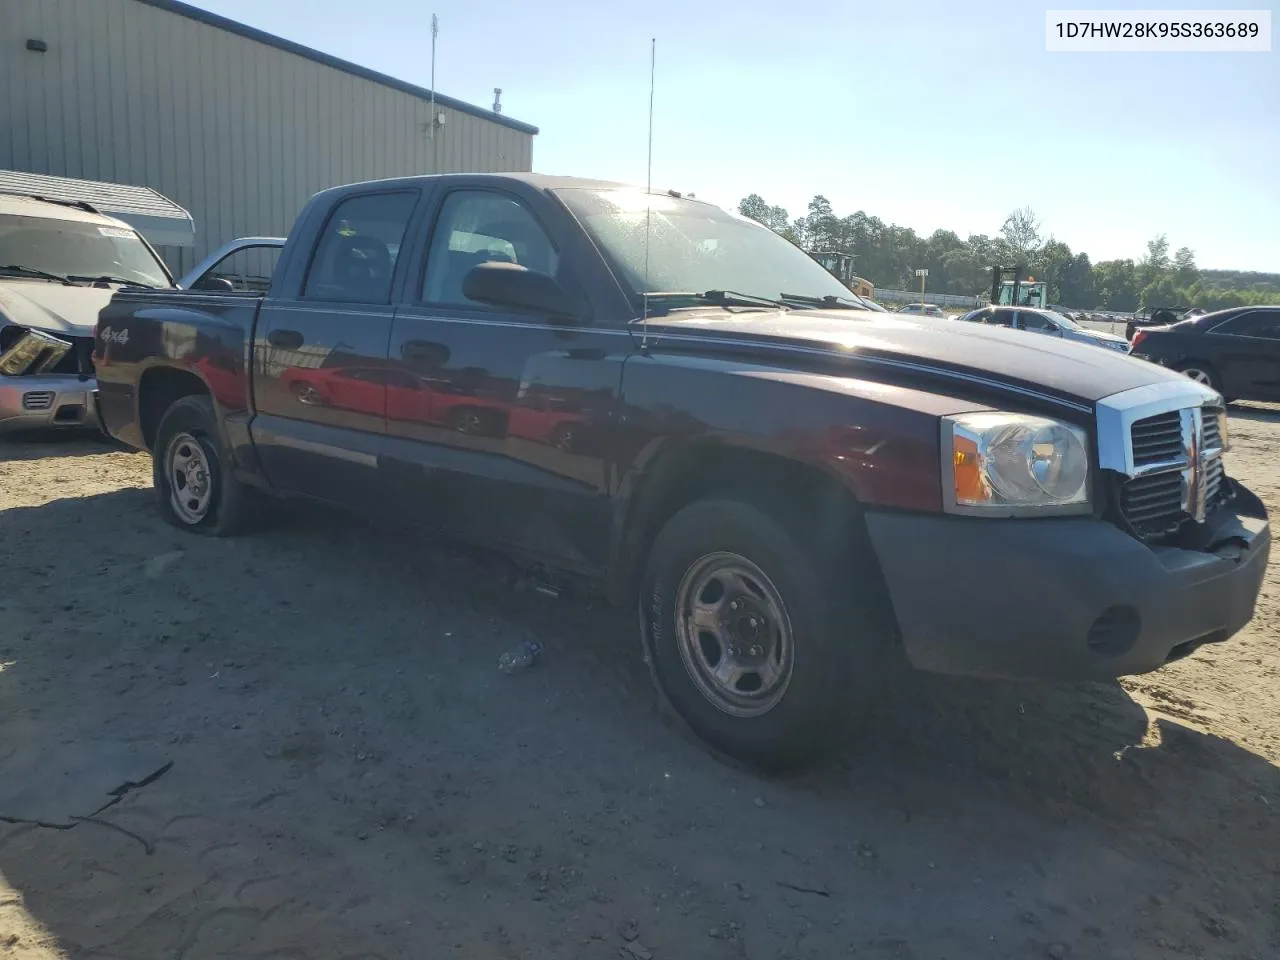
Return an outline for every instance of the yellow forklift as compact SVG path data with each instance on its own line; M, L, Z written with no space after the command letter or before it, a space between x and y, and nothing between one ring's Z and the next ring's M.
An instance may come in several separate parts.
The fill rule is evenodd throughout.
M992 267L992 278L991 301L992 305L1024 306L1045 309L1048 303L1048 286L1046 281L1036 281L1033 276L1023 276L1023 266L1003 267Z
M854 274L853 269L854 255L835 251L818 251L809 255L852 292L861 297L871 299L874 294L874 285L869 281Z

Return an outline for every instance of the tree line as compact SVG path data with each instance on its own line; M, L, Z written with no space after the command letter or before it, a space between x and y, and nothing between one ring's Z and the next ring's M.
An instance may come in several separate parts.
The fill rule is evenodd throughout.
M1025 207L1011 212L995 236L972 234L963 240L953 231L940 229L926 237L861 211L842 217L836 216L829 201L819 194L810 201L806 215L792 220L785 208L769 205L760 195L753 193L740 202L738 212L763 224L810 253L835 250L855 255L856 273L877 285L892 289L913 289L915 269L927 268L929 290L977 297L990 290L992 266L1024 266L1028 274L1049 284L1049 301L1077 309L1096 309L1126 312L1149 306L1201 307L1212 310L1235 306L1280 302L1280 274L1198 269L1193 250L1184 246L1171 253L1168 238L1161 234L1148 243L1145 257L1092 262L1086 252L1074 252L1051 234L1046 237L1035 211Z

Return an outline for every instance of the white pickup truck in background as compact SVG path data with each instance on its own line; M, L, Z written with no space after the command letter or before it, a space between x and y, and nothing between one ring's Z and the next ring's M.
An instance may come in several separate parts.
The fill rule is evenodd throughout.
M171 289L175 283L154 249L126 222L60 202L0 194L0 434L29 429L96 425L92 358L93 332L98 313L122 284Z
M98 427L94 396L96 388L92 356L93 334L99 313L120 287L195 288L224 292L264 292L284 239L275 237L246 237L233 240L209 254L176 283L152 244L192 246L195 229L189 213L149 188L0 171L0 435L51 428Z
M121 286L173 288L173 278L152 244L183 247L194 244L194 222L186 210L149 188L0 170L0 434L52 427L96 427L94 368L92 362L93 331L100 311Z

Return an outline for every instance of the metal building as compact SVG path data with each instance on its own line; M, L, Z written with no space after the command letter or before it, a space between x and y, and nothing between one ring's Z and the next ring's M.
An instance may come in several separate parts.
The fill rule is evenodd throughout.
M194 247L160 249L178 274L221 243L240 235L284 235L308 196L340 183L433 172L530 171L534 126L436 93L433 122L431 92L174 0L0 0L0 168L151 187L191 211L198 231Z

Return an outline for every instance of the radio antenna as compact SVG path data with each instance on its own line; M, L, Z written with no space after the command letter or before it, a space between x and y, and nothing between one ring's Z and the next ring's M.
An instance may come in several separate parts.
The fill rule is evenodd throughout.
M650 247L652 175L653 136L654 97L656 58L656 38L651 38L651 62L648 125L648 150L646 188L645 262L644 271L644 292L642 310L642 333L641 350L647 349L647 329Z
M436 128L438 124L438 119L435 102L435 76L436 44L439 28L437 15L433 13L431 19L431 51L430 74L430 133L432 162L431 173L435 174L439 173L437 160L438 152L436 146Z

